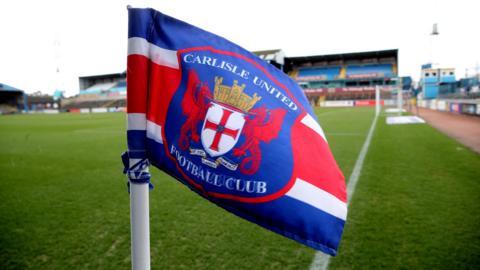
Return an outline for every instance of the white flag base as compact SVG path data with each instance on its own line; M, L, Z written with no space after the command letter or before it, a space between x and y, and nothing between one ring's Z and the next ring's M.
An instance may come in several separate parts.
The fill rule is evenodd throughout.
M130 207L131 229L131 248L132 270L150 270L150 258L149 215L149 183L136 183L130 182Z

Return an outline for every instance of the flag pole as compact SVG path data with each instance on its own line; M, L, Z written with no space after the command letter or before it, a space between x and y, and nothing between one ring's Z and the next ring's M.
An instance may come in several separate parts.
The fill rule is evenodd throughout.
M149 162L145 154L146 150L142 147L138 148L129 142L129 150L136 154L133 159L129 152L122 154L122 160L125 166L124 173L126 173L129 179L130 207L131 243L131 264L132 270L151 270L150 257L150 237L149 214L149 190L153 187L150 182ZM146 122L145 115L139 114L132 114L127 116L127 122L128 130L146 130ZM131 9L131 5L127 5L127 10ZM129 42L128 49L129 53L131 48ZM127 70L129 69L127 59ZM144 145L142 142L140 145Z
M149 163L147 159L128 158L128 154L124 154L128 159L128 164L129 166L126 172L129 178L130 206L131 239L131 252L132 270L150 270L150 251L149 208L149 190L151 185L150 182ZM122 157L126 163L125 157Z
M148 183L131 183L130 188L130 198L131 202L130 206L131 214L131 248L132 270L150 270L150 248L149 225L149 187Z

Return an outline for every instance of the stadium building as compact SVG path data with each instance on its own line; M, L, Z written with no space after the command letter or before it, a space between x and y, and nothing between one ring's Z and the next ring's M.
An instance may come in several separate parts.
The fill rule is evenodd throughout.
M437 98L440 92L448 91L447 89L455 86L456 79L455 76L455 70L452 68L433 68L431 64L427 64L422 66L421 82L422 87L423 99L432 99Z
M476 76L456 80L455 75L455 70L452 68L438 68L434 67L430 64L422 65L422 70L420 83L421 87L421 95L419 95L419 106L431 109L456 113L472 115L480 115L480 74L474 75Z

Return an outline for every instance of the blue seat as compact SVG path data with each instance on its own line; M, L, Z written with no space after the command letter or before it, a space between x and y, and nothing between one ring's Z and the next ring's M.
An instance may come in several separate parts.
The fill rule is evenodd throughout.
M303 68L299 69L298 77L318 77L318 79L323 80L330 80L335 79L339 76L341 68L342 67L336 66L334 67L319 67Z

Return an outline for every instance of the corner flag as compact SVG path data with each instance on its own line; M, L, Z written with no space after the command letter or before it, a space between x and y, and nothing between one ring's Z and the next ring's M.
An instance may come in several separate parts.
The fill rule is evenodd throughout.
M144 182L149 162L178 180L203 197L234 214L284 236L331 255L336 255L347 215L346 192L344 178L332 155L324 134L301 88L284 73L248 51L225 39L151 9L141 9L129 8L129 24L127 74L128 150L131 166L127 171L131 181Z

